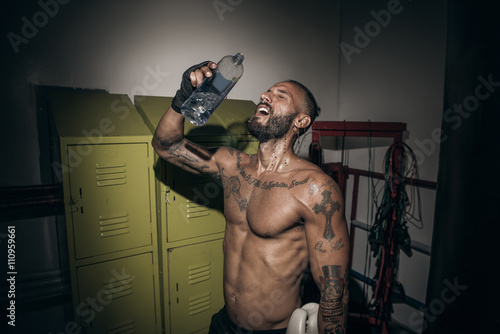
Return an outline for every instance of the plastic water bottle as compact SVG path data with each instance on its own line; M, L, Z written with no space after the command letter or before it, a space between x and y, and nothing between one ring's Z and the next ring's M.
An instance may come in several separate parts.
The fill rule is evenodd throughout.
M206 78L202 83L181 106L181 112L183 116L193 124L197 126L204 125L219 105L221 103L243 74L243 63L244 57L240 52L235 55L229 55L224 57L218 62L217 67L210 78Z

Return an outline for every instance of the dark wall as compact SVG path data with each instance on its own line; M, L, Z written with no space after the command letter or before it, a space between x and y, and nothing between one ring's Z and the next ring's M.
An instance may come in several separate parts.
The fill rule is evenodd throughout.
M444 106L442 127L446 139L441 146L430 276L428 286L424 327L427 333L498 333L500 329L499 291L497 282L500 227L498 208L500 201L498 177L500 150L500 43L499 38L500 28L498 16L500 7L495 1L457 1L449 0L448 5L448 30Z

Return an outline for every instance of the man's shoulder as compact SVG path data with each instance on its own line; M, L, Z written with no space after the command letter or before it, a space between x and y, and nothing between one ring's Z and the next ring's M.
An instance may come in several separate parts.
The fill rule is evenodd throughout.
M310 198L316 196L322 196L323 191L328 191L331 195L335 197L342 196L340 189L338 185L332 177L327 174L318 166L308 161L305 162L308 164L304 164L304 169L302 169L302 173L308 178L309 189L307 194Z
M245 153L235 148L227 146L222 146L217 148L216 157L216 158L220 163L221 164L230 164L241 163L242 161L246 161L251 155Z
M330 176L325 173L320 167L307 160L303 160L297 171L306 175L310 178L311 181L320 182L326 182L330 180L332 180L333 181Z

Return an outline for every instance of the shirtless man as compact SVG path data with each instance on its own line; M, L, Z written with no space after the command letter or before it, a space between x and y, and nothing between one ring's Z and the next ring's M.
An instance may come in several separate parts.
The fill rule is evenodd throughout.
M194 88L199 86L205 77L210 77L217 64L206 62L186 70L181 86L171 106L159 122L152 144L158 154L167 161L195 174L208 173L221 178L224 192L225 235L223 244L224 258L224 287L225 307L212 318L211 333L285 333L292 312L302 306L300 294L301 281L308 266L321 293L317 317L319 333L345 333L348 297L348 264L349 242L342 195L336 183L317 166L298 157L293 150L295 140L309 128L319 112L314 98L304 86L294 81L279 82L261 95L255 114L249 122L248 129L260 142L257 154L249 155L229 147L205 148L186 140L183 135L184 119L179 113L180 106Z

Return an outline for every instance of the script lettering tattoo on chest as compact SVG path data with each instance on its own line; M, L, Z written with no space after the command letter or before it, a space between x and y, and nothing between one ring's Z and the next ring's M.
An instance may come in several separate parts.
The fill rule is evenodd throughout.
M242 177L248 184L261 189L268 190L275 188L283 188L288 190L293 188L304 184L308 182L309 177L305 178L304 180L298 181L294 179L289 183L284 182L266 181L263 182L249 174L247 174L243 167L239 164L242 160L239 151L237 154L237 169Z
M225 191L224 197L227 199L232 195L239 207L240 211L246 210L248 205L248 200L242 196L240 192L241 184L238 176L233 176L229 177L224 174L224 168L221 169L221 175L226 179L223 184Z
M313 209L316 214L321 214L325 215L325 227L323 237L330 242L335 236L332 226L332 220L333 214L337 211L339 211L341 207L338 201L334 202L332 198L331 199L332 192L328 191L329 190L325 190L321 193L323 197L321 202L314 205Z

